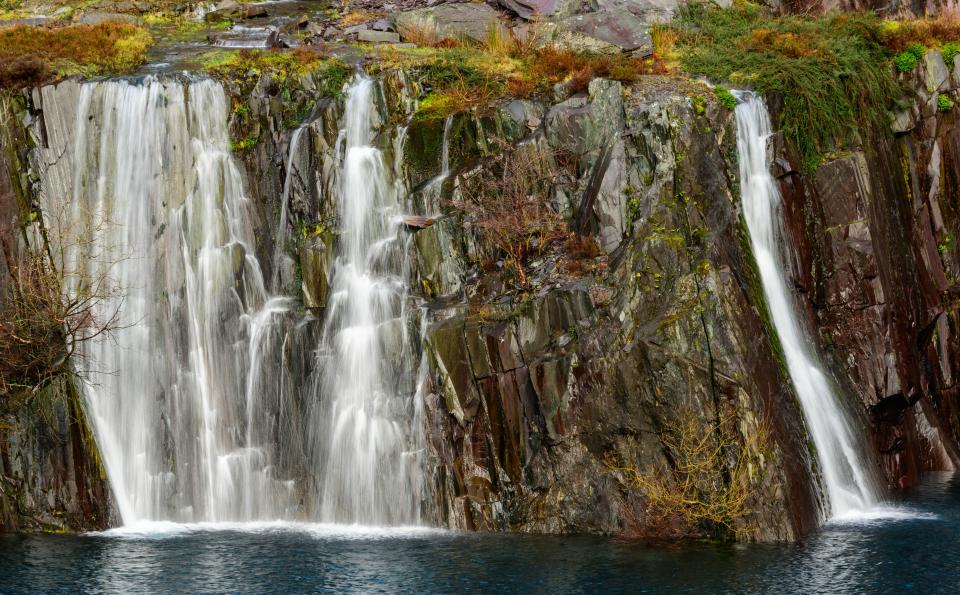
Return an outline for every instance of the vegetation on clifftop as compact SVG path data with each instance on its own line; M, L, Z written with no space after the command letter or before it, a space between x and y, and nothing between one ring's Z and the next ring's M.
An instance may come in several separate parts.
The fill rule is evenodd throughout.
M884 120L897 94L897 85L889 64L889 53L883 45L882 21L875 16L855 13L830 15L818 18L792 16L770 17L759 6L743 2L726 9L704 4L690 4L676 21L681 34L678 42L681 66L687 73L750 88L765 95L777 94L783 101L778 128L799 147L808 169L819 164L820 154L849 139L861 126Z
M73 25L61 27L43 27L20 25L0 28L0 88L18 88L35 85L75 74L90 76L127 73L146 62L147 51L152 43L151 35L143 28L127 23L110 21L94 25Z

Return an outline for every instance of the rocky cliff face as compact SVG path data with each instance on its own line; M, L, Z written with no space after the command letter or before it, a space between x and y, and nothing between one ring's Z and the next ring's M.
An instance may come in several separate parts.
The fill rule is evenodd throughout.
M111 522L111 495L86 418L74 388L67 380L48 386L38 393L15 398L10 395L0 396L0 532L33 530L56 531L106 528ZM0 96L0 236L0 240L13 254L26 249L27 229L19 223L30 216L29 197L33 181L30 170L26 165L28 148L32 142L27 135L25 126L31 118L20 98ZM5 299L8 280L6 259L0 260L0 299Z
M396 341L423 352L425 367L407 371L409 391L424 397L424 510L433 525L482 530L738 536L758 540L794 540L815 526L820 516L816 463L767 313L741 216L732 117L703 85L653 76L630 88L598 78L585 93L551 103L515 101L443 120L412 117L420 87L417 72L391 71L380 80L377 143L387 158L413 217L407 233L410 326ZM960 424L956 413L958 224L953 201L960 188L959 129L952 114L936 111L937 93L955 90L954 74L935 54L916 75L917 101L894 122L896 137L877 130L850 152L835 155L811 173L801 171L792 146L772 142L792 243L793 276L823 350L892 485L910 485L921 471L953 467ZM268 270L278 266L283 287L301 298L309 326L321 321L338 226L330 188L343 102L318 92L324 85L308 76L289 88L264 76L253 83L225 81L234 104L231 126L236 137L260 139L242 152L249 192L259 212L257 256ZM3 451L3 519L63 517L72 528L99 526L108 518L108 496L79 412L64 404L53 417L16 416ZM544 197L563 223L537 251L526 248L525 262L517 268L476 208L476 182L490 172L504 176L504 153L516 162L539 160L552 164ZM61 113L76 85L71 82L34 92L3 128L8 136L29 130L37 147L29 157L41 184L28 188L35 198L68 182L59 174L55 147L69 147L69 114ZM728 513L690 524L680 510L654 510L651 494L684 483L677 470L691 457L684 435L699 437L713 454L694 479L698 492L728 495ZM278 212L289 158L291 265L275 262ZM310 331L288 348L299 374L309 372ZM26 157L19 157L7 174L26 171ZM5 519L5 529L38 525ZM305 127L291 150L295 126Z
M424 328L428 489L425 506L435 524L465 529L543 532L591 532L682 533L685 529L652 516L640 491L627 487L624 464L645 476L668 475L678 456L666 434L692 417L696 432L707 437L720 419L734 429L723 463L700 478L705 490L722 491L739 460L747 467L748 513L736 516L728 529L755 540L793 539L817 522L820 507L810 478L816 475L798 410L770 329L737 206L736 156L730 114L708 99L708 89L663 79L644 89L622 89L619 83L595 80L587 93L550 106L520 101L445 120L409 120L416 77L392 72L383 81L381 146L393 153L398 182L410 192L410 208L435 222L412 234L411 300L422 311L422 325L411 320L412 337ZM563 250L546 251L528 265L522 284L464 207L463 185L490 165L499 152L519 148L565 163L550 196L569 227L599 245L598 252L576 257ZM299 227L334 229L325 183L335 138L337 103L321 101L291 163L297 164L291 197ZM289 133L272 123L267 100L256 92L246 103L259 119L251 125L273 133L245 159L262 199L268 206L282 187L279 159ZM299 248L304 304L321 308L329 246L318 233ZM450 176L442 177L445 139ZM270 85L261 81L257 90L270 94Z

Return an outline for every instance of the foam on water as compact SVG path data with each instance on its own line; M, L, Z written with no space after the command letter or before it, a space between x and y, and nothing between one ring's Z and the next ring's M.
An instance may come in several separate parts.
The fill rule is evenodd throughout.
M172 538L204 533L233 532L249 534L272 534L285 533L304 534L316 538L338 540L359 540L402 539L428 537L437 537L456 534L448 530L418 526L398 526L390 527L355 524L314 523L277 520L275 521L178 523L167 521L145 521L101 531L83 533L87 536L138 539L157 539Z

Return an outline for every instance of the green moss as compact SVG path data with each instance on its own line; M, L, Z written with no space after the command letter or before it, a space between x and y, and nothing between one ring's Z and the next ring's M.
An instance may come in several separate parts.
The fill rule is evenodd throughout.
M943 112L947 112L952 110L954 106L954 102L946 94L940 94L937 99L937 107L938 111Z
M240 82L247 90L264 74L270 75L281 88L281 93L290 94L290 87L305 76L312 75L317 78L321 92L329 96L338 96L352 72L349 66L337 58L329 57L308 48L302 48L295 50L215 50L204 53L194 59L194 63L201 69L218 78Z
M680 30L680 65L689 74L749 87L763 95L779 95L783 100L778 127L798 148L807 164L816 163L818 154L848 140L856 130L867 124L886 125L887 107L892 104L897 88L881 38L879 18L864 14L833 14L818 18L790 16L770 17L758 6L743 2L726 9L701 3L692 4L683 9L674 26Z

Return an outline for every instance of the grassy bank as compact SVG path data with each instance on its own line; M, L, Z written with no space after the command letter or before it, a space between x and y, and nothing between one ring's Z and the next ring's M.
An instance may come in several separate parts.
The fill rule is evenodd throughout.
M34 27L20 25L0 28L0 88L20 88L50 81L76 74L90 76L126 73L143 64L152 41L150 34L144 29L135 25L118 22L107 22L95 25L74 25L55 27Z
M801 16L772 17L757 5L740 1L725 10L702 2L688 5L670 27L676 32L676 59L683 73L782 97L783 104L777 127L798 146L808 171L820 164L824 153L841 148L861 130L874 125L885 128L898 98L906 91L898 84L897 73L915 69L928 49L942 50L949 67L960 50L960 20L952 17L887 22L870 13L835 13L817 17Z

